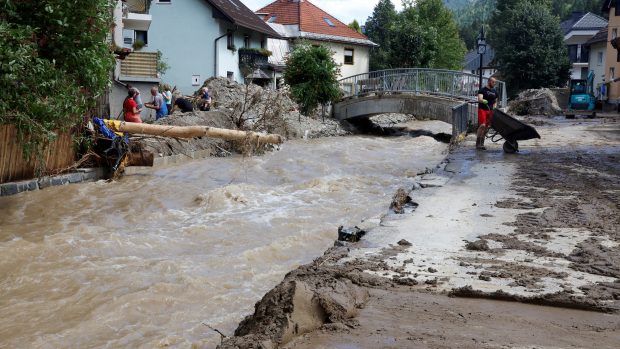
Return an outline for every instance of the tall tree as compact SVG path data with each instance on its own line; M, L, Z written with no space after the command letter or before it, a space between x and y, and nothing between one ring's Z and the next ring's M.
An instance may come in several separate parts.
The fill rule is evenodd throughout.
M435 34L437 39L437 43L434 47L434 58L431 63L430 67L437 68L458 70L462 69L463 59L466 51L464 43L460 38L458 29L451 12L442 2L442 0L417 0L416 5L419 16L420 25L424 28L434 28Z
M392 33L390 29L395 23L397 16L394 4L389 0L380 0L373 10L373 14L367 20L365 26L366 34L370 40L381 45L377 48L372 48L370 55L370 70L378 70L391 68L389 63L391 53Z
M526 0L498 0L497 9L492 18L489 39L496 51L496 60L503 78L507 82L512 94L524 89L558 86L563 85L568 79L570 66L566 49L563 40L563 36L559 26L559 18L550 12L550 1Z
M16 125L25 139L26 152L35 151L40 155L46 142L54 137L57 131L72 127L82 121L82 117L94 103L97 96L103 92L110 81L110 73L114 65L114 58L107 40L113 23L112 16L113 0L92 0L79 3L59 0L34 1L6 0L0 2L0 83L2 98L0 105L0 124L11 123Z
M331 50L325 46L314 46L307 42L300 42L289 55L286 61L286 66L283 75L285 81L291 88L291 95L296 102L300 105L301 112L306 115L313 113L319 105L324 105L329 102L335 101L340 95L338 83L339 66L334 62Z

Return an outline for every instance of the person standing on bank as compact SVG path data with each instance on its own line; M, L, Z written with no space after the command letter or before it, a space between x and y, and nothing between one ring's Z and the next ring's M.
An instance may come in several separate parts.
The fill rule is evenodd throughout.
M135 98L136 93L135 89L128 89L128 95L124 101L123 105L124 115L124 121L138 123L142 123L139 112L137 104Z
M172 112L172 95L171 88L169 84L165 84L164 87L164 91L162 94L164 98L165 103L168 111L168 115L170 115Z
M493 110L495 106L497 98L497 92L495 89L496 79L491 76L488 80L488 84L478 91L478 117L479 127L477 131L477 136L476 149L481 150L486 150L484 143L486 135L491 125L491 121L493 116Z
M147 103L144 105L148 108L156 110L156 120L167 116L168 114L167 108L162 95L159 91L157 86L151 87L151 94L153 97L152 103Z

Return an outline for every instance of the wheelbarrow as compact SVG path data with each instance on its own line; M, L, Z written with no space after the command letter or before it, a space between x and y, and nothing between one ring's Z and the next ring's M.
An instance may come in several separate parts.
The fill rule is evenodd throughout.
M518 141L528 140L541 137L533 127L522 122L502 111L495 108L491 122L491 126L492 130L486 138L490 138L492 142L496 143L504 139L503 149L505 153L517 153L519 148Z

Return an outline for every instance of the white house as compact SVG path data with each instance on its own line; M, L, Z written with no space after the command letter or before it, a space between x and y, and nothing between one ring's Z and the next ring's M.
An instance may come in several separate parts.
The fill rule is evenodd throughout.
M605 75L606 71L605 67L607 51L607 44L608 28L606 27L602 29L593 37L584 44L589 52L589 56L588 69L594 73L594 90L598 99L602 100L606 100L606 89L601 90L601 86L605 81ZM605 92L604 96L601 92Z
M332 50L335 63L341 64L340 77L345 77L369 72L369 57L370 49L378 45L369 40L366 36L352 29L331 15L306 0L277 0L255 12L256 14L273 28L284 39L268 39L268 49L273 53L269 60L276 70L281 70L292 43L296 39L305 39L311 42L323 44Z
M568 46L569 58L571 65L571 79L586 79L588 75L589 63L590 56L586 42L596 35L602 29L608 26L608 22L604 18L589 12L585 14L578 12L574 12L571 18L561 23L561 28L564 34L564 43Z
M497 67L495 63L495 50L491 46L487 45L486 51L482 56L482 74L484 78L488 78L494 75L497 71ZM480 71L480 56L476 50L471 50L465 54L463 65L463 72L471 74L479 75Z

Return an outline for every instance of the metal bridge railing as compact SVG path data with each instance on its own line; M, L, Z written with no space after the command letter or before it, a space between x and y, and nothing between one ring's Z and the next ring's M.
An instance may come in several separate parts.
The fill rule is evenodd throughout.
M421 94L432 94L471 101L475 100L479 87L479 76L457 71L433 69L409 68L375 71L356 75L339 80L340 87L345 97L359 96L371 93L397 93L401 92ZM505 107L507 103L506 84L502 81L497 81L496 88L498 92L498 107ZM483 85L487 84L488 78L483 78Z

